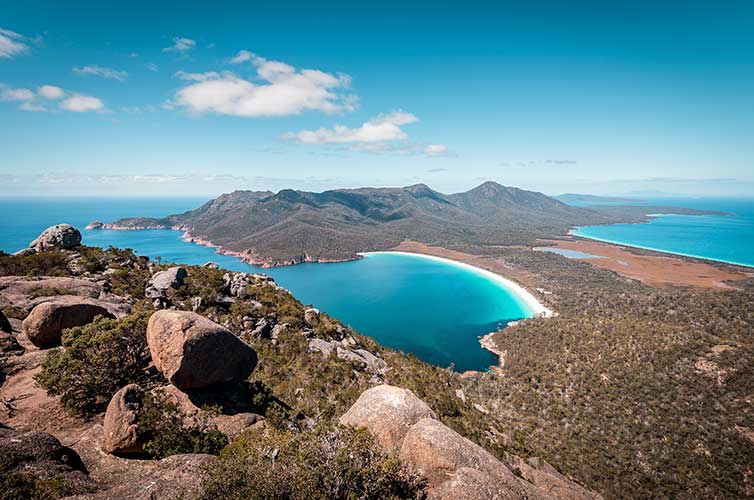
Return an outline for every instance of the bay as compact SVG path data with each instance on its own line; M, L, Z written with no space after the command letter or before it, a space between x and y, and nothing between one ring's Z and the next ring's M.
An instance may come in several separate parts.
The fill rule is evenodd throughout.
M70 223L81 230L84 244L103 247L111 246L133 249L136 253L167 262L199 265L212 261L229 270L243 272L261 272L272 275L277 282L289 290L302 302L317 307L384 345L413 354L425 361L444 367L453 364L456 370L483 370L497 362L496 357L479 346L479 337L504 326L509 322L533 315L530 307L518 296L488 277L463 267L418 256L387 253L372 254L361 260L339 263L310 263L265 270L245 263L231 256L216 254L214 250L182 240L181 233L170 230L118 231L82 229L93 219L109 221L124 217L138 215L158 217L195 208L205 201L196 199L67 199L0 199L0 249L10 253L23 248L45 228L58 223Z

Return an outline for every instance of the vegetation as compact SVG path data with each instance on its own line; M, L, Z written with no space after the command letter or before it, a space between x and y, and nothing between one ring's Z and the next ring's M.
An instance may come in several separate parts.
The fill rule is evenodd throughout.
M62 348L51 350L47 355L36 381L51 394L59 395L64 407L77 415L89 417L104 410L115 392L129 383L138 383L148 387L161 378L158 372L148 369L151 359L146 340L146 327L151 311L138 307L136 312L122 319L110 319L99 317L88 325L63 331Z
M52 500L82 492L73 485L68 483L62 474L46 479L39 479L28 473L19 472L17 468L22 458L16 454L12 450L4 449L0 451L0 500Z
M389 500L423 498L423 482L396 459L389 457L378 448L370 434L363 430L354 430L323 423L310 430L301 432L270 429L262 434L253 430L246 432L223 451L219 465L215 466L200 498L206 500L221 498L231 500L259 499L322 500L351 500L362 499Z
M227 437L214 426L206 422L200 422L190 426L186 426L177 407L163 396L147 393L144 398L142 410L139 415L138 427L141 440L145 443L144 450L150 458L159 459L175 454L200 453L217 455L228 443Z

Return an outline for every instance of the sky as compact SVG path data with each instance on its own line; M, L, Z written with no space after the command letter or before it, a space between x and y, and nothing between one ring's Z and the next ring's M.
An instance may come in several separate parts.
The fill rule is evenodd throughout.
M548 193L651 194L754 197L754 2L725 2L460 1L300 2L109 2L0 0L0 196L205 196L240 189L304 189L314 191L365 186L402 186L423 182L444 193L463 191L488 180Z

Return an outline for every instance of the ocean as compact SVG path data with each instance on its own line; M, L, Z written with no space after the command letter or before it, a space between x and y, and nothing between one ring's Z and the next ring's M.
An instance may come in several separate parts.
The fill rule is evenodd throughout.
M733 213L729 216L707 215L672 215L659 213L646 224L621 224L580 227L572 231L574 235L607 242L623 244L646 249L654 250L754 267L754 199L676 198L657 198L638 201L636 204L655 206L676 206Z
M81 229L84 244L103 247L112 246L133 249L136 253L169 262L200 265L212 260L222 267L235 271L268 273L305 304L311 304L386 346L412 353L424 361L443 367L453 364L456 370L482 370L497 363L496 357L479 346L479 337L503 327L509 322L530 316L532 311L523 300L496 282L482 275L457 266L420 257L394 254L373 254L362 260L340 263L312 263L272 269L262 269L246 264L231 256L216 254L212 249L184 241L179 232L167 230L125 231L83 230L87 223L95 219L109 221L128 216L162 216L194 208L207 200L195 199L121 199L113 200L91 199L0 199L0 249L9 253L24 248L45 228L58 223L69 223Z

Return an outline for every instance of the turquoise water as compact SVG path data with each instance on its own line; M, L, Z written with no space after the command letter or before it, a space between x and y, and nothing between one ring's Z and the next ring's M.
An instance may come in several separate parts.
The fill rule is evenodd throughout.
M529 316L531 311L520 299L486 277L453 265L416 256L391 254L375 254L358 261L340 263L308 264L264 270L244 263L233 257L216 254L212 249L183 241L179 232L168 230L127 231L82 230L93 218L108 221L132 215L161 216L194 208L206 200L188 199L158 200L104 200L94 199L38 200L2 199L0 203L0 248L8 253L23 248L46 227L65 221L81 229L84 243L92 246L131 248L140 254L170 262L200 265L210 260L229 270L251 272L263 272L271 275L305 304L312 304L348 324L361 333L371 336L384 345L412 353L425 361L441 366L455 365L456 370L481 370L496 363L496 358L478 344L478 337L504 326L510 321Z
M557 254L572 259L597 259L604 258L601 256L594 255L587 253L573 250L557 248L543 247L538 247L533 250L548 252Z
M754 267L754 200L738 199L681 199L675 198L647 200L640 203L646 205L675 206L729 212L735 214L731 216L706 215L702 216L678 215L663 215L651 218L650 224L619 224L603 226L588 226L575 229L572 234L593 239L643 248L714 260Z

